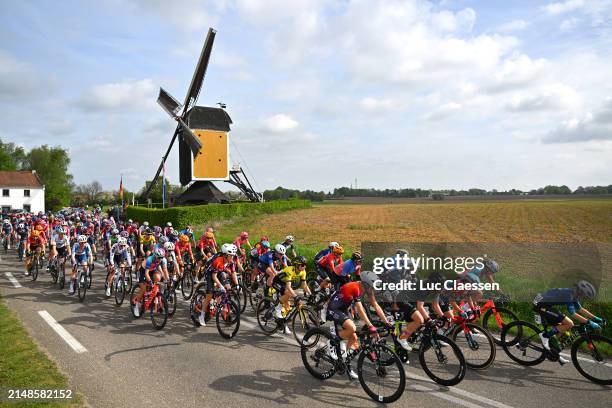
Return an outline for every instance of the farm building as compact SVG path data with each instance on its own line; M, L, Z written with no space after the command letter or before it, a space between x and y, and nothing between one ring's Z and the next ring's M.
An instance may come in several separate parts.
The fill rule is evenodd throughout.
M3 213L13 210L24 210L30 212L34 212L45 211L44 205L45 201L45 188L35 171L0 171L0 205Z

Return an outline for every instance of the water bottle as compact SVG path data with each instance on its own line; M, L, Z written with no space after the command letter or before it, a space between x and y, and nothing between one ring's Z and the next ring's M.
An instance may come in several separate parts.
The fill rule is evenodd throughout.
M330 334L331 332L332 336L336 336L337 335L335 325L334 323L332 326L331 324L330 330Z

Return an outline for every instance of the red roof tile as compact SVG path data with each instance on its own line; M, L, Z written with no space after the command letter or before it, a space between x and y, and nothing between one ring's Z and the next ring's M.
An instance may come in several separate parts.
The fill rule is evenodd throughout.
M0 171L0 188L23 187L38 188L42 188L42 184L36 174L30 171Z

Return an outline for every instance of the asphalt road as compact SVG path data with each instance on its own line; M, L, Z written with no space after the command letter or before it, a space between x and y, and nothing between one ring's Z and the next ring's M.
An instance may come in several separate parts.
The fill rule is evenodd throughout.
M227 341L220 337L215 326L194 329L188 316L188 303L179 302L176 314L162 331L154 331L150 319L133 320L126 302L118 308L113 299L106 299L103 293L103 268L99 263L94 272L94 281L84 303L53 286L49 275L43 272L35 283L25 276L14 254L0 255L0 292L10 308L16 312L30 334L68 376L73 388L83 394L92 407L142 407L160 404L164 406L223 406L232 407L285 406L316 407L320 406L363 407L375 406L356 381L349 381L345 374L323 382L313 378L303 366L298 348L292 336L277 335L270 337L260 332L250 306L242 319L240 330L235 339ZM429 380L419 365L415 354L406 370L408 376L406 390L395 406L441 407L450 405L471 408L540 408L552 406L612 407L612 388L597 385L583 378L570 363L563 367L547 361L532 368L518 366L506 357L502 349L498 349L495 365L483 371L468 371L463 382L452 388L441 387ZM72 346L53 330L41 311L46 311L73 339Z

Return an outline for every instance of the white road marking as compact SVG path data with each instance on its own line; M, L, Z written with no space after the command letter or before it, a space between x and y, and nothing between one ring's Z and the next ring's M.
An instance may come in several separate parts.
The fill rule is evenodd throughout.
M22 286L14 276L10 272L6 272L5 274L8 280L12 283L15 288L21 288Z
M37 312L61 338L77 353L83 353L88 350L79 342L62 326L45 310L42 310Z
M594 360L589 359L578 356L577 357L578 360L587 361L594 363ZM571 360L571 355L564 353L560 353L560 355L567 358ZM612 368L612 364L608 363L603 363L606 366ZM602 364L601 363L597 363L600 364Z
M417 390L418 391L423 391L428 393L428 394L447 401L470 408L483 408L482 406L475 404L471 402L460 399L446 393L438 391L433 391L433 389L422 385L416 384L410 384L409 387Z

